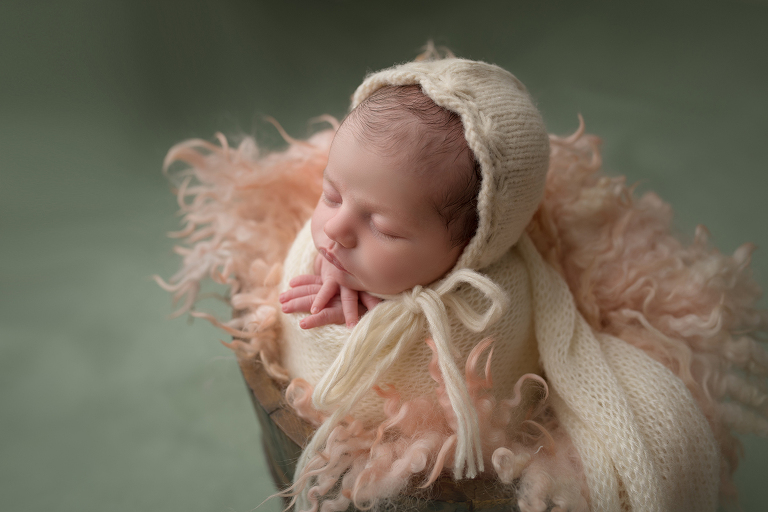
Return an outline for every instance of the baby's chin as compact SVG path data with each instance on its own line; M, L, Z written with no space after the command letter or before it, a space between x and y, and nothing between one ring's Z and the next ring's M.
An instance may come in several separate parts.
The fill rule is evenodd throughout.
M375 295L395 295L405 290L383 286L381 283L371 283L360 279L353 274L338 271L337 281L340 285L350 289Z
M392 296L413 289L417 284L408 285L408 283L401 283L393 286L392 283L375 283L367 285L358 283L361 288L357 291L363 291L376 296Z
M364 291L370 293L370 290L366 288L365 284L360 281L355 275L349 272L345 272L337 268L333 268L332 273L333 277L339 285L349 289L354 290L359 292Z

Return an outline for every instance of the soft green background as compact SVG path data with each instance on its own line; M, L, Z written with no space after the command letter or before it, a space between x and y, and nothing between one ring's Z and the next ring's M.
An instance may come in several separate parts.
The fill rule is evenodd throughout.
M295 136L307 135L306 119L325 113L343 115L349 96L366 72L412 58L429 37L452 48L458 55L495 62L513 71L532 91L552 132L570 133L583 113L589 130L603 137L606 169L640 182L640 190L654 189L675 206L680 233L690 237L697 222L709 226L715 244L728 253L747 240L760 246L753 263L760 284L768 285L767 127L768 113L768 4L765 0L666 2L384 2L112 1L28 2L3 0L0 4L0 471L0 511L250 511L272 492L260 451L256 421L232 354L217 342L225 336L203 322L165 319L172 310L169 297L148 278L153 272L169 277L179 263L164 233L178 227L174 200L159 169L165 152L172 144L190 137L212 138L214 132L259 134L272 144L278 139L262 118L272 114ZM745 460L737 475L744 511L768 510L768 440L747 437ZM278 511L277 500L259 510Z

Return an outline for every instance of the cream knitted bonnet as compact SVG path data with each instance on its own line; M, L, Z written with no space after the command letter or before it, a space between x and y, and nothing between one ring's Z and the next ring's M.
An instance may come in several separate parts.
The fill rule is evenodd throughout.
M542 199L549 158L549 139L542 119L523 84L509 72L497 66L482 62L453 58L438 60L411 62L386 69L369 75L354 93L351 105L353 109L379 88L386 86L420 85L423 92L438 105L460 115L466 140L481 166L482 181L478 202L479 223L476 234L462 254L455 268L482 269L496 260L516 243Z

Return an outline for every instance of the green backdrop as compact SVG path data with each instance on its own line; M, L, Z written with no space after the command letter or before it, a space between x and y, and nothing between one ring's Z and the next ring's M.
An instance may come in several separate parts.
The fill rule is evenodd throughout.
M4 0L0 5L0 451L0 511L250 511L272 492L260 450L256 421L232 354L217 342L225 336L203 322L168 320L170 298L149 279L152 273L170 276L179 263L164 233L178 227L174 200L160 171L163 155L173 143L192 137L211 139L217 130L232 136L254 133L273 145L279 139L263 118L271 114L295 137L307 135L307 119L325 113L343 116L350 95L366 72L412 58L429 38L462 56L494 62L514 72L533 92L551 132L566 134L576 129L578 112L584 115L588 130L603 137L606 171L625 174L643 190L655 190L675 206L680 234L690 238L697 223L708 225L715 244L728 253L747 240L760 246L752 264L760 284L768 285L766 122L768 118L768 2L762 0L607 2L522 1L430 2L68 1L56 2ZM768 510L768 439L744 438L746 459L736 475L744 511ZM278 511L279 503L273 500L259 510Z

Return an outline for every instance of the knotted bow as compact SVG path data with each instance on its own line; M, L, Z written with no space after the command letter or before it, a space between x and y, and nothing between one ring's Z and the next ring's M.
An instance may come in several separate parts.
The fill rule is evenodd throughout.
M352 332L336 359L318 383L313 394L313 403L318 410L335 411L316 432L302 458L324 444L333 428L345 417L356 403L372 388L399 357L422 335L425 320L437 351L438 363L449 399L457 420L457 445L454 460L454 479L463 478L466 465L466 477L471 478L483 469L482 449L477 414L473 406L464 380L456 362L457 352L452 341L448 309L471 331L480 332L499 319L509 300L500 287L484 275L469 269L459 269L432 287L416 286L411 290L392 296L382 296L385 300L364 316ZM480 291L490 302L490 307L484 312L475 311L457 291L461 284L466 284Z

